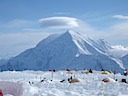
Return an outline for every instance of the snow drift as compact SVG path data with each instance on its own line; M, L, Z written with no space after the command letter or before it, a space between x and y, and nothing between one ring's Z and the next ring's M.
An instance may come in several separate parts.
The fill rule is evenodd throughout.
M108 43L101 39L99 40L94 40L90 38L84 34L82 34L75 32L71 31L67 31L67 32L61 35L52 35L43 40L34 48L29 49L19 55L15 57L10 59L7 63L0 67L2 71L7 70L45 70L54 69L58 70L63 69L75 69L79 70L84 69L88 69L101 70L101 69L114 71L119 72L123 72L124 68L123 70L124 67L120 66L123 64L119 64L116 60L116 59L111 58L108 54L109 54L109 50L112 48Z
M18 81L17 83L6 81L0 81L0 88L2 91L2 93L6 95L7 94L11 94L13 96L22 96L23 89L22 84L21 85Z

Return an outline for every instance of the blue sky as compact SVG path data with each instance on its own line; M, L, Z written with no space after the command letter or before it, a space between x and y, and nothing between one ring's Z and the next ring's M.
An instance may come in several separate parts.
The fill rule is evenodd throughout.
M117 22L119 21L112 18L113 15L128 15L127 11L128 7L128 1L126 0L86 0L10 0L1 0L0 3L0 14L1 12L0 18L1 24L5 24L12 21L16 20L20 20L33 21L37 21L38 19L55 16L66 16L78 18L90 24L90 25L95 27L101 29L108 27ZM29 27L32 26L32 28L36 28L40 26L38 25L29 25L28 23ZM9 31L4 29L0 31ZM16 30L17 31L21 29ZM26 27L28 26L23 26Z
M119 14L128 15L126 12L127 12L128 6L128 1L126 0L10 0L1 0L0 3L0 10L1 14L0 17L0 21L6 22L9 21L16 19L34 20L35 20L46 17L60 15L56 13L68 13L66 14L61 14L61 15L65 15L70 16L77 17L84 20L91 19L95 19L103 17L111 16L117 14Z
M10 0L1 0L0 3L0 12L2 13L0 16L0 21L9 21L15 19L20 19L35 20L46 17L51 16L53 16L60 15L56 13L69 13L66 15L76 17L87 20L85 19L99 18L99 16L111 16L116 14L120 14L127 15L128 1L126 0L90 0Z
M56 17L57 21L59 17L69 17L70 20L65 23L66 24L72 20L75 20L72 22L82 21L82 23L78 25L82 27L86 34L94 38L102 38L109 42L110 44L115 45L122 45L126 47L128 46L128 38L127 40L128 34L128 0L0 0L0 50L4 50L2 54L7 54L13 51L17 52L18 53L28 48L35 46L38 42L49 34L51 34L51 32L48 33L45 31L55 31L59 29L53 29L47 30L43 27L41 27L41 22L38 22L42 19L46 19L45 18L49 19L49 17ZM89 29L89 31L87 30L85 29ZM65 29L66 30L69 28ZM20 38L22 37L23 39Z

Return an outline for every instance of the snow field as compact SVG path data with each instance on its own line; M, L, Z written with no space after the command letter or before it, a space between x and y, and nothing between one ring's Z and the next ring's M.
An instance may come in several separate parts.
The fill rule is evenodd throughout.
M90 74L83 74L82 71L71 71L72 74L67 74L67 71L59 71L55 72L43 71L24 71L18 72L12 71L14 72L5 71L7 72L1 72L0 74L0 78L1 82L7 82L6 88L8 88L14 91L12 94L8 95L4 93L4 96L102 96L104 93L104 96L128 96L128 84L120 82L122 78L125 78L128 82L128 76L124 76L120 74L115 74L115 77L113 73L105 75L106 74L101 74L101 72L99 71L94 71L94 73ZM71 83L73 84L68 83L67 79L71 77L71 76L80 80L80 82L76 83ZM113 82L111 81L107 83L102 82L103 79L108 77L111 78L115 78L119 80L115 82ZM23 94L21 95L15 95L13 94L16 93L13 89L14 89L16 84L19 84L19 86L17 86L17 89L20 88L19 94L23 91ZM64 79L66 80L62 83L59 81L63 80ZM0 86L1 89L3 87L1 86ZM21 86L20 84L22 84L22 88ZM40 81L43 80L42 82ZM9 85L10 83L10 87ZM15 82L15 85L14 84ZM7 91L6 92L7 94Z

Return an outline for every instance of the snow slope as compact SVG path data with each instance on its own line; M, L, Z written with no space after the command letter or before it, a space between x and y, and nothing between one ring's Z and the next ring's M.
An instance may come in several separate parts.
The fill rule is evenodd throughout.
M61 35L52 35L47 38L43 40L34 48L29 49L17 56L13 58L12 58L5 64L1 67L1 70L45 70L54 69L58 70L63 69L78 69L76 70L83 69L90 69L101 70L101 69L114 71L122 73L124 69L123 68L116 60L111 58L108 54L111 47L108 43L101 39L99 40L94 40L90 38L84 34L82 34L75 32L69 30L65 33Z
M125 68L128 69L128 54L124 56L121 58L121 59L123 63Z

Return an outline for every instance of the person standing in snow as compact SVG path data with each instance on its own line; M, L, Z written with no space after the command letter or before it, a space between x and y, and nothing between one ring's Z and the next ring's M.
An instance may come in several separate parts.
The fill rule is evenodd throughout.
M89 72L92 73L92 70L90 68Z
M0 96L3 96L2 90L0 90Z
M125 69L124 72L124 76L127 76L128 74L128 69Z

